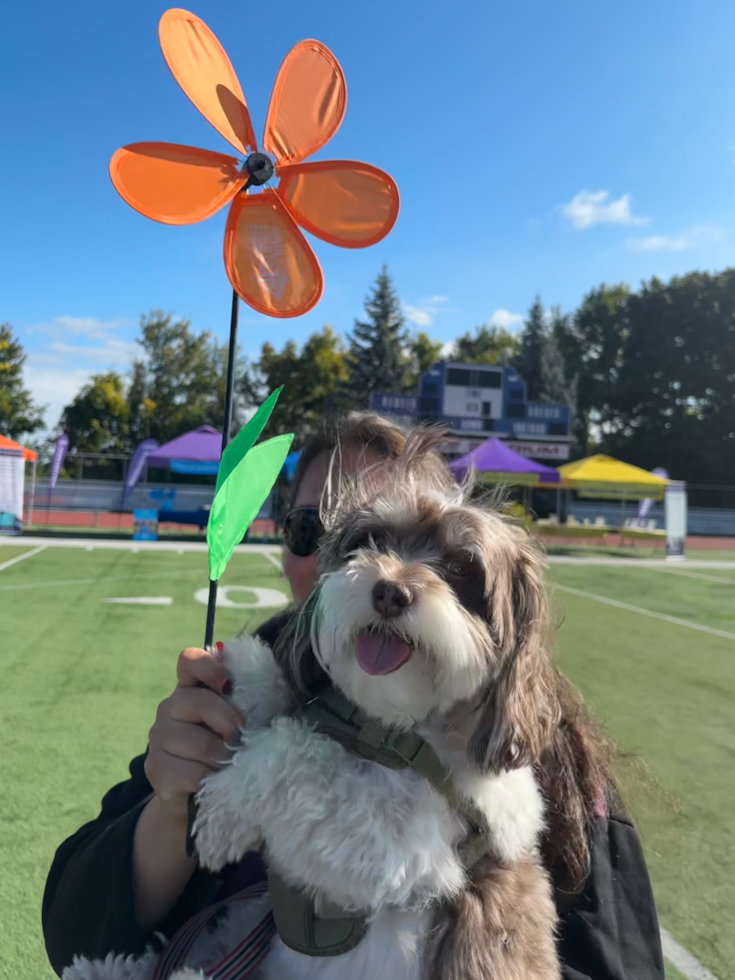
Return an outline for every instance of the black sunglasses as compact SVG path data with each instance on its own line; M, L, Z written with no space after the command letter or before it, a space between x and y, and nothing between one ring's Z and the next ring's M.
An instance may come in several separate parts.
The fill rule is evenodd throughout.
M317 507L298 507L288 512L285 518L283 529L284 544L295 555L299 557L307 557L312 555L316 552L319 540L324 530Z

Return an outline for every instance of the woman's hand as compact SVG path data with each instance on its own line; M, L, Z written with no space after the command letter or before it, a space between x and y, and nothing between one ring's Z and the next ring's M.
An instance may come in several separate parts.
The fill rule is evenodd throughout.
M196 792L202 779L229 756L227 745L233 745L242 720L236 709L223 698L230 693L231 685L220 656L195 648L187 648L179 656L177 664L177 685L172 694L159 704L156 719L149 733L149 749L145 764L146 775L158 799L161 810L170 818L186 822L188 795Z
M239 713L225 701L231 685L220 656L195 648L188 648L180 654L177 664L177 686L171 695L160 703L149 737L149 748L144 771L155 792L142 811L136 825L133 844L133 888L137 921L142 927L150 931L160 923L179 898L196 868L196 861L186 855L187 798L197 790L203 777L228 757L227 744L233 743L241 721Z

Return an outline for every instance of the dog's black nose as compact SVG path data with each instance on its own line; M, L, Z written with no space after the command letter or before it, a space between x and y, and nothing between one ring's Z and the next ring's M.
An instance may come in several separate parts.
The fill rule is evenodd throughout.
M374 586L372 596L374 609L386 617L395 617L401 614L413 601L413 594L407 586L399 583L381 580Z

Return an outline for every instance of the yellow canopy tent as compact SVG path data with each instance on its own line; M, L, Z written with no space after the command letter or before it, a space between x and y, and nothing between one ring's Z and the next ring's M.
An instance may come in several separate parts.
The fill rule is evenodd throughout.
M607 499L626 499L649 497L658 500L663 499L668 480L653 474L641 468L625 463L603 454L599 454L558 467L561 480L560 487L578 491L580 496Z

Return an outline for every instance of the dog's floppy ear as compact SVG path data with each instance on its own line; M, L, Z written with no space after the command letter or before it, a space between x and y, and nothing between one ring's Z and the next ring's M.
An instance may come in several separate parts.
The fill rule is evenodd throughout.
M484 692L478 719L469 747L473 761L488 769L507 769L537 762L543 750L550 742L558 717L553 670L544 645L546 621L546 604L541 559L530 539L519 528L507 527L510 546L495 564L496 575L489 599L487 619L501 659Z
M318 661L312 645L312 621L317 609L318 586L301 608L292 613L281 630L273 647L273 657L286 676L289 683L296 695L305 699L313 696L316 691L328 682L328 678Z

